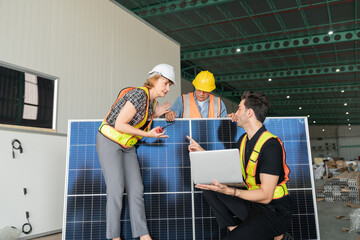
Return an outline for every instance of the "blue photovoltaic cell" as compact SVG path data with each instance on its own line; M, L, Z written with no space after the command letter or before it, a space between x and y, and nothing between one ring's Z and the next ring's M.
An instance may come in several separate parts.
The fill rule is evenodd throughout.
M201 191L193 187L191 180L190 165L186 135L190 135L207 150L235 148L237 140L245 131L227 119L204 119L188 120L178 119L174 124L166 128L166 134L171 137L164 139L158 139L150 138L142 140L137 148L142 177L144 184L144 198L149 231L154 239L180 239L219 239L226 234L226 230L220 230ZM96 150L96 133L102 121L71 121L69 127L69 134L66 206L64 213L66 221L63 230L65 239L106 239L106 186L99 162ZM314 195L309 154L307 124L304 118L268 118L264 124L269 131L281 138L283 142L287 156L287 162L291 170L290 179L288 187L293 203L293 220L289 231L295 239L318 239L318 226L314 199ZM121 238L127 240L132 238L127 199L125 194L121 225ZM152 126L165 126L169 124L164 120L155 120Z

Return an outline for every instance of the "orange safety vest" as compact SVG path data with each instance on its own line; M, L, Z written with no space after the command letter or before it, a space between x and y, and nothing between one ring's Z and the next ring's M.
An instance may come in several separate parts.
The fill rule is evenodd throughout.
M249 160L247 166L245 166L245 149L247 138L247 133L243 138L240 145L240 157L243 168L242 169L242 173L248 190L252 190L260 188L260 184L257 184L255 176L257 167L258 160L258 156L262 147L268 139L274 138L280 142L283 152L283 166L285 174L284 176L284 180L276 186L273 197L273 199L278 199L288 194L286 183L289 179L288 174L289 176L290 170L286 164L286 159L285 152L282 141L276 136L265 130L261 135L257 141L254 148Z
M106 137L111 140L119 144L125 148L128 148L134 146L138 141L139 140L143 138L142 136L131 135L126 133L123 133L118 131L107 122L107 118L113 108L118 101L128 92L136 88L134 87L131 87L121 90L115 102L107 115L103 121L99 129L100 133L101 133ZM148 118L149 106L149 101L145 101L147 102L146 111L145 117L141 120L142 121L133 127L140 129L139 128L143 127L146 123ZM145 91L147 96L147 100L150 97L148 88L144 87L139 87L139 89L141 89ZM149 123L144 130L145 131L149 131L153 118L153 114ZM154 110L156 105L156 100L154 100Z
M194 92L190 92L190 93L182 95L183 101L183 118L202 118L201 114L196 103L194 95ZM221 100L219 97L213 96L211 93L209 96L209 107L208 118L218 118L220 117L221 105ZM214 114L217 113L216 115Z

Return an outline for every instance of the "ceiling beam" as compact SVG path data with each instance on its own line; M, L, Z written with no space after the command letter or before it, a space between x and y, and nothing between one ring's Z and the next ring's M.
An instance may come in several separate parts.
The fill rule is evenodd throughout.
M320 114L318 115L313 117L307 118L308 123L311 124L342 124L346 125L351 124L360 124L360 114L358 114L357 118L348 118L343 115L336 114L335 116L330 119L328 114ZM306 117L306 115L287 115L289 116L274 114L272 114L267 117Z
M348 43L331 46L321 46L328 48L322 52L322 49L313 49L309 52L305 49L295 49L285 54L283 54L279 51L274 52L264 58L264 54L257 54L250 56L244 56L228 57L225 59L220 57L217 59L221 60L220 64L215 61L207 61L207 59L196 61L190 61L195 63L208 62L207 68L221 68L229 67L230 69L237 68L247 69L247 66L257 66L262 65L267 67L261 67L259 71L257 67L251 72L262 71L280 71L286 69L286 70L302 68L321 67L344 65L357 63L355 59L356 57L360 56L360 49L356 48L356 42L346 42ZM241 69L236 72L223 70L217 74L220 75L233 75L242 74ZM334 48L338 48L336 52Z
M258 92L263 92L264 94L269 96L273 94L279 95L280 94L289 94L293 95L298 94L303 94L301 95L312 93L321 93L338 92L342 90L347 91L345 92L352 91L360 91L360 83L358 84L339 84L332 86L317 86L301 87L285 88L281 88L267 89L269 88L261 89L257 89ZM232 97L241 96L245 90L237 90L235 91L230 91L224 92L223 91L222 96L227 97Z
M315 115L322 114L331 114L331 118L333 114L338 114L342 115L347 118L353 116L360 116L360 112L358 108L349 108L343 107L345 108L319 108L303 109L305 108L300 109L288 108L270 108L270 113L280 115L278 114L283 114L290 115L288 114L303 115L308 115L317 114ZM348 114L345 113L348 112Z
M346 125L350 123L353 124L360 124L360 119L358 120L354 120L356 121L349 122L342 120L330 119L330 120L325 118L323 119L315 119L316 123L312 123L314 122L312 120L308 120L309 124L313 125L324 124L324 125L331 124L335 124L339 125L339 124L341 125L342 124Z
M224 75L216 77L216 82L219 83L223 82L240 81L260 79L273 78L285 78L289 77L310 76L315 75L347 73L360 71L360 64L354 65L342 65L336 66L318 67L301 69L297 69L280 71L276 71L260 73L239 74L235 75Z
M290 100L283 100L271 101L271 105L274 106L274 105L279 106L283 106L283 105L288 107L290 105L297 105L316 104L341 104L348 103L346 104L358 103L359 101L359 99L355 98L350 98L346 97L348 98L337 98L317 99L310 99Z
M241 6L246 13L247 15L245 16L257 16L257 15L256 11L253 10L246 1L238 1ZM256 26L259 30L261 32L266 32L266 29L258 17L251 17L250 19ZM275 14L272 10L271 13L271 14Z
M189 81L192 81L195 77L197 73L195 73L197 69L195 65L193 69L194 73L195 74L191 74L187 72L184 70L181 71L181 77Z
M330 25L332 25L332 21L331 12L329 5L327 5L327 9L328 17ZM328 2L328 0L325 1Z
M347 20L345 21L339 21L331 26L328 24L323 24L311 25L306 28L300 27L288 29L284 32L283 30L279 30L268 32L264 32L253 34L243 35L237 36L227 39L218 39L207 42L204 41L200 42L184 43L181 47L185 52L185 49L196 49L205 48L204 46L216 45L221 47L221 43L224 47L225 42L227 47L231 44L247 41L246 42L250 41L254 43L255 39L262 38L262 39L273 38L277 36L291 36L291 34L295 34L298 36L301 31L310 36L313 35L312 31L317 32L326 32L332 29L337 28L335 29L341 28L352 25L354 26L354 29L356 29L356 25L360 22L352 20ZM182 31L165 30L164 33L169 35L173 33L180 32Z
M261 79L276 78L288 78L318 75L327 75L332 74L347 73L356 72L360 71L360 64L356 65L352 64L344 65L333 65L322 67L302 68L282 70L267 72L240 74L216 75L216 83L229 82L235 82ZM189 66L181 68L182 74L190 76L187 77L193 79L197 72L201 71L198 65L193 65L195 64L188 63ZM194 74L188 73L193 70Z
M182 0L176 0L178 1L174 1L163 3L161 3L146 7L131 9L131 11L139 15L140 17L145 18L151 17L168 14L190 10L193 10L199 8L231 2L236 1L234 0L209 0L205 1L197 0L190 0L186 1Z
M287 39L260 42L251 44L234 45L232 46L214 48L192 51L185 51L181 53L181 60L191 60L207 58L228 56L239 55L249 53L256 53L261 52L288 49L303 47L315 46L334 43L338 43L352 41L360 40L360 30L353 30L349 31L337 32L330 35L326 33L327 34L321 34L310 36Z
M338 114L332 114L331 118L329 118L329 114L327 113L320 113L313 116L310 116L309 121L311 120L311 121L319 119L326 119L330 121L332 119L338 119L348 123L354 123L351 121L360 121L360 113L354 114L351 116L352 115ZM269 114L269 117L280 116L289 116L287 117L294 116L307 116L307 114L294 114L273 113ZM348 118L349 120L349 121L347 120Z
M246 14L242 16L232 18L224 20L225 19L215 20L209 20L209 21L183 27L172 29L165 32L165 33L169 33L196 29L213 25L218 25L227 24L231 22L238 22L250 20L254 21L255 18L259 18L273 16L279 14L279 15L283 14L287 14L311 9L320 8L330 5L335 6L333 5L343 4L349 2L353 2L356 0L332 0L331 3L327 3L324 1L316 3L312 2L308 4L301 4L295 5L291 7L281 9L276 12L272 11L267 11L263 12L253 11L251 7L243 0L239 1L238 2L243 9L242 9ZM319 26L321 25L316 25ZM248 40L248 35L247 38Z

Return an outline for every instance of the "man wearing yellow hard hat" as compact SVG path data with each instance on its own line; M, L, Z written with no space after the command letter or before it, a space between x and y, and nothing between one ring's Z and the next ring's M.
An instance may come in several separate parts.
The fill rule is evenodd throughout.
M215 79L212 73L208 71L201 71L195 78L192 83L196 90L187 94L184 94L176 99L169 112L165 114L166 121L173 121L177 118L213 118L226 117L227 113L225 105L221 99L209 93L216 89L215 83Z

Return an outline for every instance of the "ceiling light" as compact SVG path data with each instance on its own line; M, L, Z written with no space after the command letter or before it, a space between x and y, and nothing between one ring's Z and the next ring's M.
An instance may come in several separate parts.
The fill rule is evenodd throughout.
M325 130L326 129L322 129L323 133Z
M308 118L310 118L310 115L307 115Z
M331 35L333 34L333 31L329 31L328 34Z
M235 50L238 52L240 52L242 50L239 48Z
M270 79L269 77L268 81L272 81L271 77Z
M313 123L316 123L316 121L313 121Z
M341 93L344 93L344 90L341 90Z
M349 128L351 125L352 124L348 124Z
M303 108L300 106L299 109L300 110Z
M340 70L341 69L336 69L336 72L339 72Z
M351 127L349 127L349 130L351 130Z
M349 114L349 112L346 112L346 114Z
M347 103L344 103L344 106L347 106Z
M289 94L286 98L290 98Z
M350 119L347 119L347 121L350 121Z

